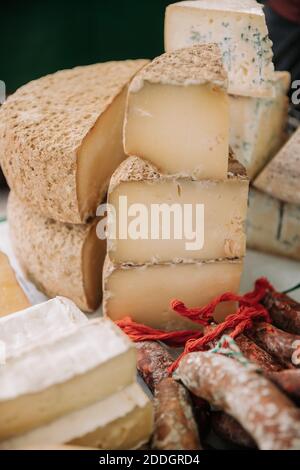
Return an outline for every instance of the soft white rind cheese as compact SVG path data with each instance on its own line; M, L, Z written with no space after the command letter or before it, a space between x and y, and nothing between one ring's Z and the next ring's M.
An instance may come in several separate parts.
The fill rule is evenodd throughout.
M110 449L124 448L137 447L145 442L149 439L152 428L152 407L149 400L138 384L132 384L121 391L103 400L83 409L74 412L60 418L45 426L36 429L21 436L0 443L0 449L5 450L23 449L24 447L41 446L46 443L49 445L56 444L74 443L101 448ZM101 442L97 442L97 437L100 438L104 431L105 439ZM122 426L118 421L122 419ZM137 427L139 431L138 436L136 432ZM119 432L117 427L119 424Z
M185 1L169 5L166 10L165 31L165 47L167 52L196 44L205 43L217 43L222 51L224 65L228 73L229 83L228 90L230 94L249 96L273 96L272 84L274 69L272 62L272 44L268 37L268 33L262 6L254 1L234 0L198 0L196 1Z

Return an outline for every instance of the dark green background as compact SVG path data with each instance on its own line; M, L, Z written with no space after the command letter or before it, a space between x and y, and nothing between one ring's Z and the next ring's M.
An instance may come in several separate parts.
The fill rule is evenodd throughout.
M171 3L176 3L169 0L129 0L125 1L99 0L72 1L46 0L33 0L23 1L12 0L1 3L0 44L1 57L0 66L0 79L5 81L9 93L30 80L55 71L59 69L109 60L146 57L151 58L163 52L163 31L165 7Z

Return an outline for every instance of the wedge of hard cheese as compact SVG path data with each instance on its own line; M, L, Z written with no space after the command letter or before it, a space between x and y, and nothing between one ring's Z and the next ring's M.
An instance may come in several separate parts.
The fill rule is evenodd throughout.
M26 308L30 306L30 302L18 282L14 271L11 266L7 257L4 253L0 252L0 317L7 315L12 313Z
M225 68L228 72L229 84L228 90L230 94L249 96L273 96L272 84L274 69L272 62L272 44L268 37L268 31L262 6L254 0L198 0L196 1L184 1L169 5L166 10L165 31L165 49L169 51L193 45L214 42L220 47Z
M292 136L286 144L263 170L254 182L255 187L277 198L289 203L300 204L300 131L300 127Z
M247 247L277 255L286 256L300 261L300 206L285 203L262 192L251 188L250 194L247 227Z
M10 339L9 333L2 339L7 345L6 364L0 368L0 440L6 440L48 423L66 414L85 407L102 400L123 389L135 381L136 367L135 348L125 335L108 319L97 319L78 326L64 335L54 336L45 341L39 337L31 344L31 348L26 344L18 349L9 347Z
M223 258L239 258L245 255L246 242L245 235L245 222L247 210L248 190L248 180L244 169L237 161L230 158L228 178L224 181L194 180L190 178L164 176L152 165L137 157L130 157L119 166L112 178L109 190L108 201L112 206L116 214L115 227L111 226L108 243L108 253L111 261L116 264L137 264L186 261L191 260L207 260ZM146 219L138 238L131 233L131 226L138 217L140 220L146 210ZM132 212L134 205L143 206L143 212ZM169 229L167 234L165 224L169 224ZM200 209L203 204L203 217Z
M122 141L122 131L128 82L148 62L144 60L130 61L110 62L61 71L29 83L12 95L0 109L0 162L9 185L23 201L43 215L63 222L74 223L84 222L91 216L95 215L97 206L102 200L105 194L110 176L124 157Z
M273 85L275 98L258 98L238 96L229 96L230 106L230 144L234 151L238 160L245 166L249 177L253 179L265 165L276 153L283 144L286 138L285 129L287 124L288 106L288 100L287 93L290 86L290 76L289 72L275 72L275 78Z
M21 436L10 439L0 443L0 449L21 449L28 447L39 447L46 442L50 445L68 443L73 446L86 446L100 449L125 450L137 448L148 441L151 435L153 424L152 404L139 385L135 383L103 400L84 408L66 415L52 422L48 425L36 429Z
M189 307L200 307L206 305L215 297L229 291L237 293L239 289L243 265L242 260L230 261L215 261L199 263L172 263L135 266L115 266L107 259L104 266L104 300L103 305L104 313L114 321L129 316L135 321L156 328L169 330L189 328L195 328L195 323L181 317L172 310L170 306L171 301L175 299L181 300ZM217 311L216 320L223 318L228 314L234 312L235 306L231 303L223 303Z
M106 242L97 237L96 230L97 220L85 225L74 225L57 222L39 215L36 211L20 201L14 193L10 193L8 205L8 218L11 238L16 255L27 277L43 292L50 297L58 295L67 297L76 303L78 307L85 311L93 311L100 305L102 296L101 285L102 268L106 250Z
M227 76L224 70L219 48L214 44L196 46L165 54L157 58L136 75L129 88L128 103L125 120L124 133L125 154L137 155L146 159L158 167L162 173L187 175L192 174L202 178L225 179L228 168L229 125L229 106L227 92Z

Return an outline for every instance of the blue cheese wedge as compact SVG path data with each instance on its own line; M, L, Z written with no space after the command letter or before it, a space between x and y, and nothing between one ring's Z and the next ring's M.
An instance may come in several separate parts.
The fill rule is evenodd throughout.
M137 448L146 443L150 438L153 426L153 415L152 404L139 385L135 383L103 400L82 409L73 412L53 421L49 425L40 427L17 437L0 442L0 450L17 450L27 448L40 448L47 444L47 448L60 444L68 444L74 446L81 446L100 449L125 450Z
M273 83L275 98L257 98L231 95L229 98L230 108L230 144L235 153L237 158L245 167L250 178L254 178L265 165L276 153L283 144L285 139L285 129L287 121L288 107L288 99L287 94L290 84L290 76L289 72L275 72L275 79Z
M273 96L272 84L274 72L274 67L272 61L272 43L268 36L268 32L262 7L254 0L198 0L196 1L184 1L173 4L167 7L165 25L165 47L167 52L197 44L210 43L216 43L221 49L224 66L227 71L229 80L228 90L230 94L248 96Z
M136 359L134 346L124 334L109 319L95 319L72 328L65 334L52 335L45 341L44 335L34 334L30 341L20 340L23 346L18 348L9 346L10 336L8 329L2 335L2 341L7 344L6 363L0 369L0 440L5 440L24 433L30 430L48 423L66 414L85 407L102 400L119 391L135 381L136 371ZM26 334L27 328L30 329L30 318L26 328L20 318L20 332ZM33 325L35 320L31 319Z

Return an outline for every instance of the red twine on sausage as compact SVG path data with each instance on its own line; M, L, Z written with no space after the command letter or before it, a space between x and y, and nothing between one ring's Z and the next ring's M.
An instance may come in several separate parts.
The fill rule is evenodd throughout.
M188 353L207 349L208 344L220 338L226 330L230 329L234 330L229 334L233 339L246 330L252 328L254 321L263 321L271 323L271 319L267 310L260 302L265 296L267 292L275 290L266 278L261 278L256 281L254 290L242 296L231 293L225 293L212 300L208 305L198 308L187 308L184 303L178 300L171 301L171 308L179 315L186 318L199 325L206 326L214 321L214 313L216 308L220 303L231 301L238 302L239 307L235 313L230 315L211 332L204 335L201 331L193 330L183 330L167 332L136 323L129 316L115 322L134 342L145 341L161 341L172 347L184 347L183 353L177 358L169 369L170 374L176 369L181 359Z

